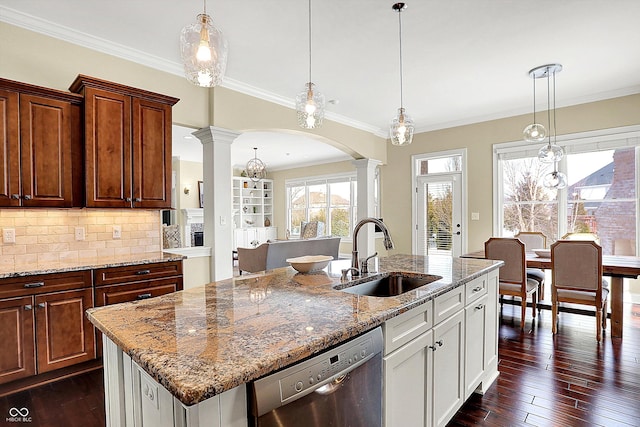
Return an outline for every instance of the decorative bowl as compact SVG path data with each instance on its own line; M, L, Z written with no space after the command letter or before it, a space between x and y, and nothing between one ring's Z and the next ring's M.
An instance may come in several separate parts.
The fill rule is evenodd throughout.
M533 249L534 253L539 257L544 258L550 258L551 256L551 250L549 249Z
M320 270L326 267L333 258L333 256L319 255L310 255L299 257L286 259L287 263L288 261L294 269L301 273L307 273L313 271Z

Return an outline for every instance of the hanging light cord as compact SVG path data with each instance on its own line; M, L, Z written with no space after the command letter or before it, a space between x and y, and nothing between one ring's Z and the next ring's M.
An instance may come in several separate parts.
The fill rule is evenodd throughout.
M203 14L205 15L207 14L206 9L206 0L203 0Z
M549 69L547 69L547 112L549 129L551 129L551 111L550 92L550 86ZM549 132L548 139L548 146L551 147L551 132Z
M554 70L553 75L553 126L554 140L554 144L556 144L557 133L556 124L556 73Z
M399 28L399 52L400 74L400 107L403 108L403 82L402 49L402 23L401 18L402 8L398 8Z
M308 3L308 16L309 38L308 42L309 46L309 83L313 82L312 81L311 75L312 65L312 33L311 24L312 26L311 11L311 0L309 0Z
M535 76L532 78L533 82L533 113L534 117L533 118L533 122L534 124L537 123L536 120L536 80Z

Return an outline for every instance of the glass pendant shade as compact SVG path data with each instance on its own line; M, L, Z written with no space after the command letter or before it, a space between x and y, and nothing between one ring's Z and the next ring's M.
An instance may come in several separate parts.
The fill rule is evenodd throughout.
M542 124L536 123L532 123L525 128L523 132L523 136L525 141L530 142L542 142L545 138L547 134L546 128Z
M543 184L546 188L555 189L561 189L566 188L567 184L567 178L565 174L554 170L554 171L549 173L544 177Z
M261 160L257 158L257 148L254 147L254 158L249 160L246 165L246 171L247 175L252 181L257 182L261 180L266 178L266 165Z
M305 86L305 89L296 96L296 106L298 125L306 129L311 129L319 127L322 125L324 117L325 99L324 95L317 90L312 82L308 82Z
M228 44L221 31L214 27L211 17L206 14L199 14L195 23L186 26L182 29L180 38L181 54L185 76L191 83L203 87L212 87L220 84L226 71Z
M548 143L550 144L545 145L539 150L538 154L538 158L540 162L545 163L555 163L559 161L563 158L564 154L563 150L559 145Z
M404 108L399 108L397 116L393 118L390 124L390 136L392 145L402 146L411 144L414 131L414 123L410 116L406 114Z

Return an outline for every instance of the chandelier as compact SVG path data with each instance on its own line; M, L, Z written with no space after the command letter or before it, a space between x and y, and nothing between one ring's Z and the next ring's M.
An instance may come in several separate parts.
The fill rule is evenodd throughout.
M414 128L413 120L407 115L403 105L403 79L402 56L402 36L401 13L406 7L406 3L395 3L391 8L398 13L399 31L399 47L400 81L400 107L397 116L393 118L390 124L390 135L392 145L402 146L411 144L413 136Z
M543 163L553 163L553 171L549 173L544 177L543 181L544 187L555 189L561 189L567 187L567 179L565 174L558 171L558 162L563 158L564 154L563 148L556 144L557 129L556 126L556 87L555 80L556 74L562 70L562 64L547 64L533 68L529 72L529 76L534 79L534 123L526 127L524 131L525 140L532 142L539 142L543 140L546 135L548 143L539 149L538 156L539 161ZM547 122L550 130L545 130L544 126L535 122L535 79L547 78ZM553 80L553 104L551 104L551 80Z
M257 182L261 180L266 178L266 165L261 160L257 158L257 147L254 147L254 158L249 160L246 165L246 171L247 175L252 181Z
M206 0L204 0L204 11L196 17L196 22L186 26L182 29L180 39L181 55L184 68L185 76L191 83L203 87L212 87L220 84L225 74L227 60L228 44L221 31L213 26L213 20L206 12Z
M324 95L317 90L311 78L312 62L312 52L311 11L311 0L308 3L309 53L309 81L305 84L305 88L296 97L296 105L297 117L299 126L305 129L311 129L321 127L324 116L325 100Z

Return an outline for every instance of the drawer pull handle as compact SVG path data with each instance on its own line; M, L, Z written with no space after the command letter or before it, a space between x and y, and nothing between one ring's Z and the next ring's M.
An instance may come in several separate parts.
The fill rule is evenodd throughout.
M38 303L37 306L39 308L45 308L45 303Z
M32 310L33 306L32 308L32 305L29 304L24 306L25 311L29 311Z
M18 194L12 194L11 197L13 199L20 199L20 195Z
M437 347L433 346L428 346L428 348L432 350L434 353L437 349Z
M141 270L136 272L135 274L138 275L143 275L150 274L151 272L151 271L147 269L148 270Z
M134 202L140 202L143 200L139 197L135 197L137 198L134 198Z
M443 341L441 340L434 342L440 347L444 346L443 345Z
M483 288L482 286L478 286L474 288L473 287L473 292L478 292L482 290Z
M146 294L141 294L136 297L136 299L140 300L147 299L152 297L151 293L144 293Z
M480 304L474 308L476 309L474 310L480 310L484 308L484 304Z
M125 200L127 202L131 202L132 198L131 200L131 197L126 197Z
M24 284L24 288L38 288L43 286L46 284L43 282L32 282L34 283L30 283Z
M31 200L32 198L32 196L30 195L24 195L24 200Z

